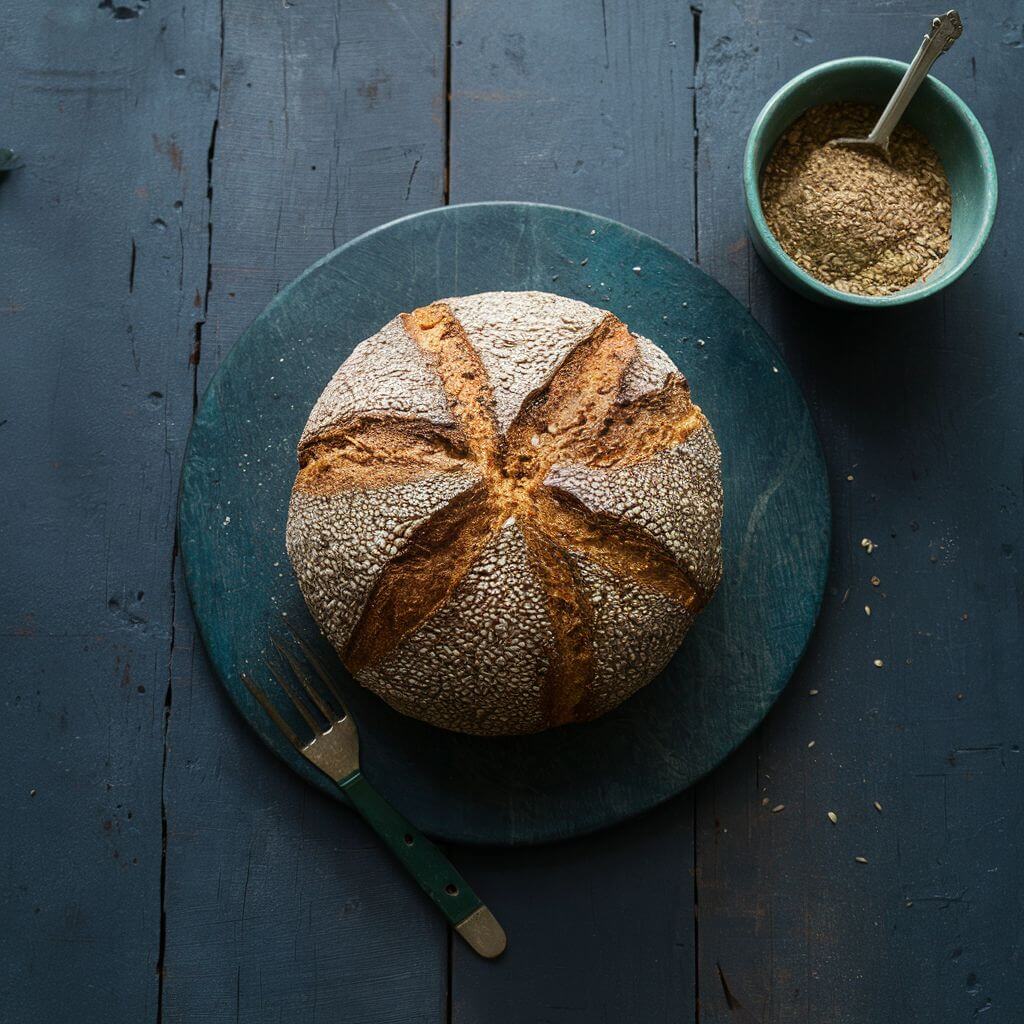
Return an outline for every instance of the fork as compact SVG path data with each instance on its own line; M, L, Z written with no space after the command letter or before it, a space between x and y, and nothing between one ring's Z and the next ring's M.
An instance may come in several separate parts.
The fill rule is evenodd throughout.
M265 664L313 735L305 743L248 673L240 673L241 680L266 714L296 751L330 778L447 918L458 934L483 958L496 958L505 950L507 942L503 928L441 851L388 803L367 780L360 770L358 730L324 664L292 627L293 639L327 691L317 689L296 656L271 634L271 642L309 699L304 701L284 673L268 659Z

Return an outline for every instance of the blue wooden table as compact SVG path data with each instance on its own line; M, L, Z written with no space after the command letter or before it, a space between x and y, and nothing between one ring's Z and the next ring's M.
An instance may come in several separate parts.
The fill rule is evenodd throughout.
M0 631L3 715L0 719L0 1022L321 1022L862 1024L1020 1021L1024 1015L1024 792L1021 570L1024 349L1020 113L1024 92L1024 7L1019 2L962 6L967 32L936 72L970 104L991 136L1004 189L994 234L972 271L936 300L883 315L837 315L794 298L765 274L744 237L739 165L746 131L767 94L806 66L845 54L910 55L933 9L901 0L851 4L594 0L0 0L0 144L21 152L26 166L0 181ZM513 937L508 955L494 964L472 958L359 821L287 772L243 725L211 676L193 629L175 539L174 507L183 447L198 397L228 348L276 292L316 258L374 224L439 204L499 197L591 208L653 234L692 258L739 297L776 339L811 403L829 464L835 519L830 585L812 648L766 724L708 780L650 815L588 839L535 849L451 851Z

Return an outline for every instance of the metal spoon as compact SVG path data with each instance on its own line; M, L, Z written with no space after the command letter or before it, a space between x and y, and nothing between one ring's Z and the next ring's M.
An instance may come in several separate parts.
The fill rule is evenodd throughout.
M963 25L957 10L950 10L945 14L933 19L930 33L925 36L914 58L874 127L867 138L840 138L833 140L833 144L848 147L869 148L877 152L886 159L890 159L889 142L892 133L916 92L927 76L931 67L940 55L948 50L962 33Z

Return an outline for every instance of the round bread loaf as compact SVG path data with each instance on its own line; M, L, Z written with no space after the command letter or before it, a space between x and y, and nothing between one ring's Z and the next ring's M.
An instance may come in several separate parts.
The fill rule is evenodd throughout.
M353 350L317 401L302 435L287 527L287 550L309 609L353 676L401 712L448 729L486 735L527 733L600 715L619 704L662 670L720 581L722 497L719 448L705 416L691 400L688 383L662 349L632 332L611 313L549 293L493 292L442 300L395 318Z

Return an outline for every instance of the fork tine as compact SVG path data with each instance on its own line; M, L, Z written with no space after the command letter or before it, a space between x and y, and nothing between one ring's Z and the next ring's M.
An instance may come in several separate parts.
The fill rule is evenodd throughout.
M291 745L301 752L301 744L296 734L282 717L270 701L248 674L243 672L240 677L246 687Z
M317 674L327 687L339 706L346 715L348 713L346 705L333 680L318 656L300 635L290 621L287 625L300 649Z
M322 736L323 731L297 693L285 678L283 674L267 660L267 668L292 702L296 709L316 736Z
M293 674L299 681L312 701L327 721L330 723L337 719L338 715L333 709L329 707L317 690L310 682L303 668L294 657L275 637L271 636L271 640L278 652L288 663L292 670Z

